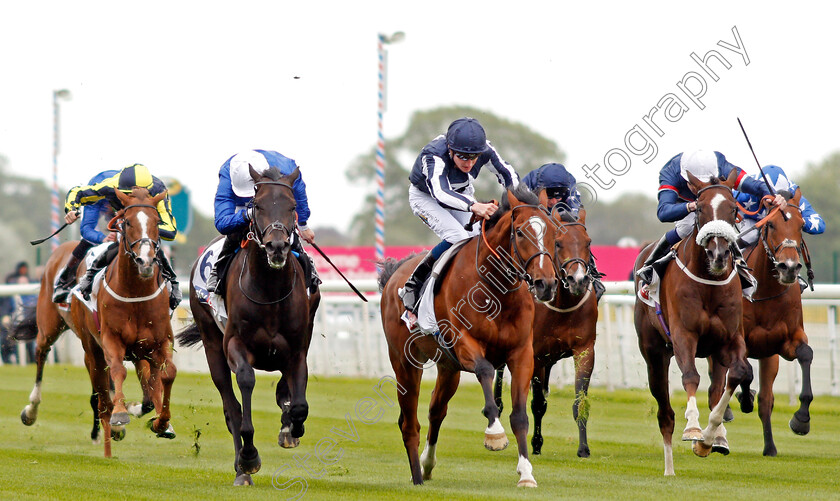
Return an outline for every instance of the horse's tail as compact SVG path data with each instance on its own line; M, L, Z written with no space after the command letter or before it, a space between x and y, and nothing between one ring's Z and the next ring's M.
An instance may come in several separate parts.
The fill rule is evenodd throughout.
M36 339L38 330L37 324L36 305L25 305L17 312L12 317L13 320L10 329L10 337L18 341L30 341Z
M176 338L181 346L188 347L194 346L202 342L201 334L198 328L197 323L193 322L180 331L176 336Z
M387 258L383 261L381 261L382 271L378 278L379 290L381 293L390 278L402 264L417 255L416 253L412 253L412 254L400 260L397 260L393 258Z

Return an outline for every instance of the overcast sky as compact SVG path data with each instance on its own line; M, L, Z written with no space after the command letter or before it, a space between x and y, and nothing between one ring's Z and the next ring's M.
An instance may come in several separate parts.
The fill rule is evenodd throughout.
M735 118L741 117L761 163L777 163L794 176L840 148L840 115L837 26L840 10L834 3L708 2L573 2L488 1L356 2L79 2L51 1L1 3L0 15L0 153L8 158L11 172L52 182L52 91L68 88L73 99L61 102L61 147L58 179L63 190L83 183L99 171L142 162L158 176L173 176L189 186L197 209L211 216L219 165L242 148L275 149L297 160L307 184L314 226L333 225L344 231L367 189L348 185L343 172L354 159L374 146L377 133L377 32L405 31L405 40L389 48L388 110L385 116L385 139L402 135L412 112L450 105L470 105L522 123L555 142L567 153L567 165L579 181L587 181L603 200L631 190L656 194L658 169L675 153L694 148L716 149L750 173L758 171ZM690 55L704 58L715 49L730 67L712 56L707 73ZM647 139L657 146L642 154ZM627 147L624 136L638 126ZM598 169L587 178L583 165ZM706 93L694 101L686 93Z

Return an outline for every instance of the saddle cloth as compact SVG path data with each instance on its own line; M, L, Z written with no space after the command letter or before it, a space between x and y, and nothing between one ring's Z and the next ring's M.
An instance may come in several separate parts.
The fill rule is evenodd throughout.
M444 274L448 264L459 249L463 247L470 239L465 239L453 245L438 258L435 262L430 276L422 287L420 297L417 316L419 329L425 334L433 334L438 331L436 318L434 310L434 299L435 283L438 278Z
M220 330L224 332L225 327L227 320L227 314L222 297L214 293L208 293L206 286L207 280L215 264L217 258L224 244L224 237L208 245L199 257L198 262L190 278L193 288L200 303L208 305L215 321Z

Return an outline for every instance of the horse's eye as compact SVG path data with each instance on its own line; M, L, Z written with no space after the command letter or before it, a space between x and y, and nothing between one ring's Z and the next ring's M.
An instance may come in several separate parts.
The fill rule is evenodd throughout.
M292 212L296 211L296 207L291 207L290 210L290 212Z
M517 229L516 232L516 236L520 238L524 236L524 235L521 229Z
M774 229L774 226L772 222L767 222L766 225L768 229Z

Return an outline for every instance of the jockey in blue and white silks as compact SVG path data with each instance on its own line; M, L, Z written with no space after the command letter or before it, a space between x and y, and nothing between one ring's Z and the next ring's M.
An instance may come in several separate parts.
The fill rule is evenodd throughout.
M221 295L219 274L229 263L249 229L248 205L254 197L254 182L250 175L250 166L260 174L270 168L276 168L284 175L289 175L298 168L295 161L275 151L257 149L244 151L229 158L219 169L219 181L214 203L215 212L214 223L217 230L225 236L225 242L207 280L207 291ZM310 214L305 184L301 173L292 185L296 206L298 230L302 239L308 242L314 241L314 233L307 225ZM304 251L299 238L293 237L292 249L304 268L307 284L312 291L320 282L314 266Z
M474 197L473 182L483 167L487 166L496 176L500 184L508 188L515 188L519 183L519 176L512 166L505 162L487 139L484 129L476 119L465 117L451 122L446 134L436 137L421 150L410 173L409 204L413 212L442 239L419 264L400 292L407 311L414 314L418 305L420 289L431 272L434 261L455 243L471 237L480 230L477 226L471 234L464 228L473 214L484 219L489 218L499 208L495 203L479 203Z
M760 197L769 194L767 187L762 183L746 175L743 170L727 161L723 154L715 151L696 150L679 154L670 159L660 171L659 180L657 217L662 222L675 222L675 228L667 232L657 243L642 267L636 272L643 284L649 284L652 279L652 264L666 255L669 249L683 238L690 235L696 222L697 197L690 189L688 183L688 172L706 183L712 177L727 178L734 169L737 173L735 189ZM782 206L787 205L782 196L776 196L774 203Z
M799 206L805 224L802 230L810 234L822 234L826 228L826 224L822 217L815 211L805 196L801 194ZM776 192L785 191L793 195L800 189L796 183L789 179L781 167L774 165L767 165L762 169L767 177L768 181L774 188ZM758 231L747 231L755 225L757 221L766 216L769 211L763 206L758 213L753 215L744 214L744 218L739 227L741 231L741 238L747 245L751 245L758 240ZM736 190L735 194L738 201L744 208L751 211L759 208L760 197ZM760 172L749 176L760 183L764 182Z

